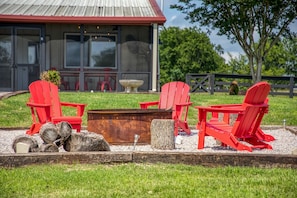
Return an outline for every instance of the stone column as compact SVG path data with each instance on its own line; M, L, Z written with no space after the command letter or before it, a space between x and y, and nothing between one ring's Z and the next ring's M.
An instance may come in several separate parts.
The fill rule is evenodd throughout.
M151 144L152 148L164 150L171 150L175 148L174 135L174 120L170 119L153 119L151 123Z

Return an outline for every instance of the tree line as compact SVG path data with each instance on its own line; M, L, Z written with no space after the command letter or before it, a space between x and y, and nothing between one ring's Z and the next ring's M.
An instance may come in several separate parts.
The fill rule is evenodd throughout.
M160 32L160 66L161 84L171 81L179 80L184 81L186 73L209 73L214 72L219 73L242 74L247 74L252 76L254 82L261 81L261 75L292 75L297 76L297 32L290 28L297 20L297 0L267 0L263 1L249 0L179 0L178 4L171 5L171 8L179 10L186 15L186 19L193 23L208 27L208 32L206 33L195 26L183 29L176 27L163 28ZM226 63L221 56L223 52L223 48L219 45L212 44L207 34L213 30L217 30L219 35L225 35L232 43L237 42L243 50L244 54L238 57L230 57L230 61Z

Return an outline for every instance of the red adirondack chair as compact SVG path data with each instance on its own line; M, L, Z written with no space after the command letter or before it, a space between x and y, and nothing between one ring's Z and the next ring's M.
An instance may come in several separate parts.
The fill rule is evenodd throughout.
M172 117L175 121L175 128L174 132L175 136L177 136L180 128L180 130L182 130L188 134L191 134L191 130L188 126L187 119L188 109L191 104L192 106L192 102L190 102L190 98L189 94L190 88L186 83L182 82L171 82L164 84L161 89L161 92L159 101L145 102L141 102L140 105L141 109L146 109L150 106L158 106L158 109L171 109L172 111Z
M266 82L259 82L253 86L248 90L242 103L243 104L239 104L213 105L210 107L217 108L223 108L224 110L229 109L238 109L245 108L248 104L254 105L266 103L267 105L269 100L267 97L269 93L270 89L270 85ZM256 135L259 140L270 142L276 139L272 136L264 133L260 127L259 127L255 135ZM230 114L226 113L224 113L224 117L223 118L224 122L228 123L229 125L230 118ZM212 115L212 120L217 120L218 118L218 112L213 112ZM268 110L264 113L268 113Z
M103 70L105 71L104 76L104 77L103 81L100 81L100 77L98 82L97 84L97 88L95 89L99 90L104 91L106 86L108 90L111 91L112 91L111 80L112 77L111 77L109 72L112 70L107 68Z
M222 142L222 146L229 146L235 149L240 150L247 150L251 152L256 148L264 149L262 148L273 149L270 145L262 141L265 137L269 139L269 135L265 135L261 129L260 130L260 125L264 114L268 112L267 96L268 96L270 89L270 85L265 82L260 82L249 88L246 94L244 101L241 105L217 105L206 107L197 106L198 112L198 117L199 121L197 125L197 129L199 130L198 149L204 148L204 142L205 136L211 136L218 140ZM229 124L229 118L230 114L238 114L237 118L233 126ZM219 112L224 114L223 120L219 120L218 116ZM211 113L212 117L210 120L207 120L207 113ZM260 136L259 133L263 133L265 136Z
M29 89L31 97L27 103L31 110L31 112L33 123L30 129L25 133L32 135L38 133L42 125L47 122L51 122L55 124L62 121L66 121L70 123L73 129L76 129L79 133L81 129L82 118L86 104L82 104L65 102L61 102L59 98L58 91L58 87L52 83L45 81L39 80L34 82L29 85ZM76 116L63 116L62 111L62 106L72 107L77 109Z

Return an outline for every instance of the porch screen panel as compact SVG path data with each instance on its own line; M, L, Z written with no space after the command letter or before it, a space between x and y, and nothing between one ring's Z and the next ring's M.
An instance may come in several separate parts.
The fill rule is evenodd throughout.
M151 44L150 35L151 29L146 26L122 26L121 43L122 41L121 50L121 72L150 72L151 70L152 45Z
M0 88L11 88L11 76L12 58L12 43L11 28L0 28Z
M112 68L110 69L116 68L116 36L114 35L90 34L84 35L83 52L84 55L83 58L84 67L91 68ZM80 35L66 34L66 58L65 56L66 63L66 67L79 67L81 58L80 55Z
M17 31L16 50L16 63L19 64L30 64L32 65L37 64L38 66L40 59L40 29L19 28L15 31Z
M66 67L80 67L80 59L81 61L80 52L80 35L66 35L66 58L65 56L66 63ZM88 66L89 64L89 47L88 43L90 38L89 36L84 36L84 42L83 47L84 55L83 60L84 66Z
M101 68L115 68L116 66L116 36L100 35L99 36L95 35L96 36L92 36L91 45L91 55L90 57L91 63L90 67Z

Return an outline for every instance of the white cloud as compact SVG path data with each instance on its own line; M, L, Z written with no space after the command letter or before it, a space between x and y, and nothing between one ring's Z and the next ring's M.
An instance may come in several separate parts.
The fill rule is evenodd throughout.
M230 52L225 52L225 53L221 55L225 60L226 64L227 63L233 58L234 60L234 58L238 58L239 56L243 54L244 53L242 53L235 51L228 51Z
M175 15L171 17L169 21L170 22L174 21L177 17L176 15Z
M192 25L189 21L185 20L185 14L183 14L175 9L170 9L170 5L178 3L178 0L164 0L163 4L164 8L163 13L165 16L167 20L165 24L164 25L165 27L176 26L181 28L185 28L195 26L199 27L197 23ZM242 52L241 47L240 49L239 45L233 44L225 37L219 36L216 35L216 32L213 32L209 37L212 43L216 45L221 45L223 48L225 52L235 51L237 53L238 50L238 53ZM159 4L161 9L161 1L163 0L157 0L158 4ZM204 27L200 27L203 31Z

